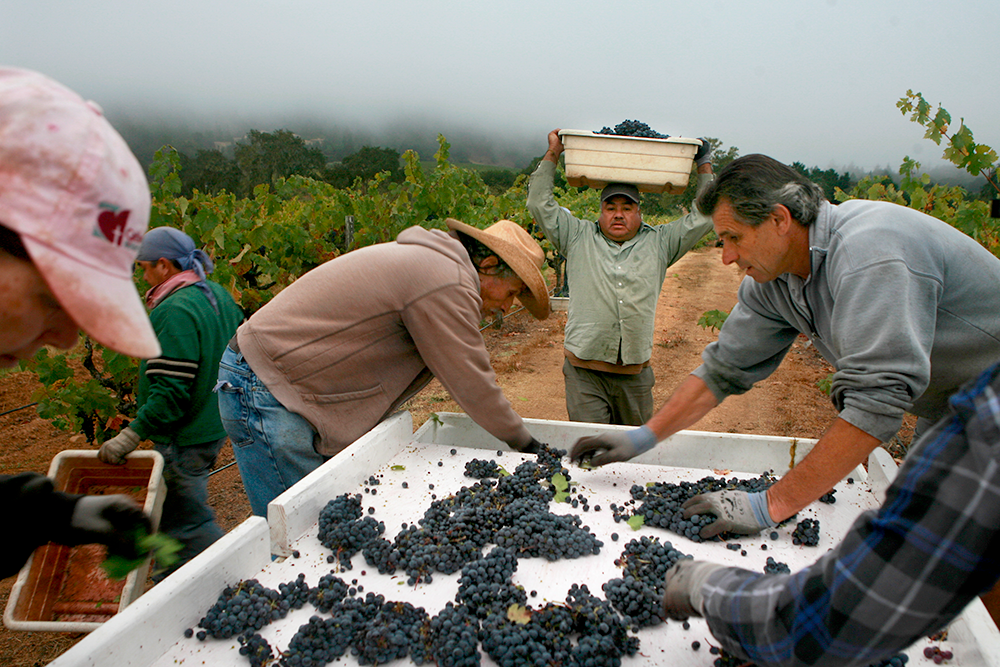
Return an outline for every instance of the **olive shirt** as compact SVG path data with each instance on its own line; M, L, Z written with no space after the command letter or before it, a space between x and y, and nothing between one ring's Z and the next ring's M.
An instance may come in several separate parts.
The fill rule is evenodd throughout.
M612 365L633 365L637 373L652 357L656 306L667 268L678 260L712 229L712 220L696 211L669 223L655 226L643 222L635 237L619 245L605 237L597 223L578 219L558 204L553 195L553 181L556 165L543 159L529 179L527 207L557 251L566 257L566 273L571 284L570 301L564 343L570 363L581 365L577 360L590 360ZM699 176L699 188L715 178L707 174Z

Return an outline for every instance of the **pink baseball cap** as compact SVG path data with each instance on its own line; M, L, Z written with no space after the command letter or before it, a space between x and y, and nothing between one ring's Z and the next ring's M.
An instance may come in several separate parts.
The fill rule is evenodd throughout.
M18 233L34 264L65 311L97 342L118 352L140 358L158 357L161 349L133 280L133 263L149 221L151 200L148 183L138 161L95 103L87 101L60 84L34 71L0 67L0 223Z

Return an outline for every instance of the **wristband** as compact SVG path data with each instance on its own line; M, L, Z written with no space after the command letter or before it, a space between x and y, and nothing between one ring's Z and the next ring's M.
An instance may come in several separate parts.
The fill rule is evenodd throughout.
M658 442L658 438L648 426L644 425L627 433L627 436L634 447L637 455L641 454L654 448Z
M765 527L771 527L776 526L778 522L772 520L768 508L766 491L754 492L748 494L749 502L755 519L760 526Z

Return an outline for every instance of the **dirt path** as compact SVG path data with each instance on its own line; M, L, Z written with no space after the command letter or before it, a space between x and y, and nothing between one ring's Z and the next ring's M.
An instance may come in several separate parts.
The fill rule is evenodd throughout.
M715 333L696 325L702 313L711 310L729 311L735 302L740 276L734 269L721 265L719 249L707 248L689 253L669 270L658 306L653 361L657 382L654 392L657 408L700 361L700 354L705 345L715 339ZM810 349L803 348L801 337L777 372L745 395L730 398L693 427L698 430L763 434L817 438L836 415L828 399L815 385L832 370ZM537 322L523 313L507 318L502 329L487 329L484 333L500 383L517 412L527 418L562 420L567 419L562 371L564 313L555 313L547 321ZM53 456L60 450L88 448L82 437L60 432L36 415L31 407L0 416L0 475L29 470L45 473ZM83 635L13 631L0 627L0 664L15 667L45 665L78 641ZM221 468L232 460L231 450L226 447L218 463L219 473L210 478L210 500L224 529L230 530L250 515L236 467ZM10 373L0 376L0 413L30 404L35 386L33 376L25 373ZM406 406L418 427L433 412L461 411L436 381ZM5 606L14 578L0 582L0 604Z

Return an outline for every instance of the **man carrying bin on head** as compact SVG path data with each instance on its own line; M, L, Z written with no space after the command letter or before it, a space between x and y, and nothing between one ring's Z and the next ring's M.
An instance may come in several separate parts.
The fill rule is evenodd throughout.
M566 276L572 278L565 335L564 371L568 417L573 421L630 425L641 425L652 416L654 375L650 366L656 306L668 266L676 262L712 229L711 219L695 211L667 224L653 226L643 223L637 186L612 182L601 192L601 212L596 223L577 219L566 209L559 206L553 195L553 179L563 145L557 129L548 134L549 148L529 180L527 207L555 249L566 258ZM711 150L705 139L695 155L700 187L712 179Z
M436 377L472 419L494 436L517 451L534 452L539 447L498 386L479 327L484 315L507 311L516 297L535 318L543 319L549 315L548 293L541 271L545 253L520 225L504 219L481 230L448 218L449 232L412 227L399 234L397 240L351 251L306 273L250 317L238 330L221 359L218 390L220 410L254 514L264 516L269 502L387 417Z
M137 391L138 411L132 423L102 445L98 458L109 464L124 464L126 455L135 449L142 439L150 439L164 458L164 479L167 489L162 511L160 530L184 545L170 569L157 571L153 579L161 580L202 551L224 534L208 504L208 475L227 437L219 418L217 395L213 392L222 353L244 316L227 291L205 276L215 268L211 259L185 232L167 226L150 230L143 238L136 260L151 288L145 297L151 320L163 350L161 356L141 362Z
M150 193L141 166L97 106L45 76L26 70L0 67L0 367L12 368L47 344L67 349L77 344L80 328L101 344L123 354L143 358L158 356L161 350L132 280L132 264L150 216ZM136 531L151 532L150 520L127 495L83 496L54 491L52 480L34 473L0 476L0 504L11 509L5 518L5 544L0 556L0 577L16 574L35 548L50 541L66 545L101 543L128 559L137 558Z

